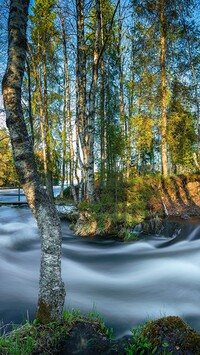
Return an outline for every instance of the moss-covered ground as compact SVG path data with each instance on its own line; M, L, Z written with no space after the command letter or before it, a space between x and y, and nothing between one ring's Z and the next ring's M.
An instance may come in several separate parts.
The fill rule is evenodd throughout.
M148 322L142 326L132 330L132 336L128 336L116 340L112 339L112 334L111 330L107 329L102 319L95 315L82 316L78 310L71 312L66 312L62 320L44 325L40 324L35 321L31 323L28 322L22 326L15 329L8 334L2 334L0 337L0 355L26 355L30 354L37 355L57 354L70 355L76 354L87 355L101 354L106 355L149 355L153 354L166 355L200 355L200 334L187 325L182 319L176 316L171 316Z

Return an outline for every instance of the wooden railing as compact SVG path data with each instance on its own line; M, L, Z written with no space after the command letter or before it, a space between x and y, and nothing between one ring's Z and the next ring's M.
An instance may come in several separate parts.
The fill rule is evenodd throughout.
M16 192L12 193L13 192L9 193L1 193L1 190L13 190L10 188L0 188L0 205L26 205L28 204L27 201L21 201L21 197L26 195L23 193L21 193L21 189L22 190L19 186L17 189L17 193ZM8 197L17 197L17 201L3 201L2 202L1 197L5 196L3 197L7 196ZM16 189L12 189L15 190L16 190Z

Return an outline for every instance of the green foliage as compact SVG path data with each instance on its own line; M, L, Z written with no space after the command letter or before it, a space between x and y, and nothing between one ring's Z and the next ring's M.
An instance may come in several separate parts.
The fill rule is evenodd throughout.
M43 325L35 320L32 323L28 322L18 327L13 326L13 330L9 333L0 336L0 355L15 355L40 354L50 354L59 353L59 351L62 347L63 340L70 336L70 332L76 324L78 322L82 322L94 324L96 328L96 330L110 339L112 338L113 330L106 327L103 318L96 310L95 305L91 311L84 315L79 310L71 309L66 309L63 314L63 319Z
M96 308L94 305L92 311L89 312L85 314L85 315L80 312L80 310L70 309L65 310L63 316L69 325L71 325L78 320L88 321L88 320L93 322L94 321L99 323L99 332L101 332L105 333L108 338L111 339L113 335L113 329L111 328L107 328L105 324L104 319L96 309Z
M12 355L23 355L32 354L36 352L44 354L51 353L51 349L59 349L61 345L62 338L68 336L69 327L69 323L65 322L65 319L60 321L55 322L51 322L45 325L40 324L38 321L34 320L33 323L27 322L19 328L13 327L13 330L8 334L2 335L0 338L0 354L5 355L9 354Z
M185 203L189 209L188 201L191 200L191 208L193 200L196 204L196 197L192 198L189 196L196 196L197 192L197 186L195 182L199 181L199 174L182 174L169 176L164 178L162 175L154 175L136 176L130 177L127 183L123 183L123 181L117 181L115 186L111 185L100 187L96 187L96 192L98 196L98 202L90 204L85 200L78 205L81 217L78 222L74 227L75 232L83 236L104 235L113 235L127 241L135 240L139 237L140 233L136 233L134 227L142 222L143 233L147 234L157 232L160 230L162 218L165 214L163 199L169 213L174 213L167 201L168 197L173 201L177 212L180 216L183 212L180 206L180 201Z
M30 354L34 351L34 347L35 343L34 338L30 337L32 336L27 336L23 339L23 343L22 341L22 337L24 337L18 333L16 333L15 337L10 336L6 337L1 337L0 340L0 348L1 354L14 354L12 355Z
M172 351L168 351L169 345L166 341L160 344L159 343L161 351L159 350L158 352L158 346L153 346L148 337L143 335L143 328L147 325L145 324L142 326L138 326L137 328L131 329L132 334L133 334L132 338L133 342L129 343L129 345L125 350L127 355L142 355L146 354L150 355L160 353L158 354L167 355L172 355ZM148 325L149 321L147 324Z
M65 319L70 326L75 320L76 320L81 318L82 316L80 310L72 309L65 309L63 315L64 321Z
M153 119L147 115L141 115L141 114L131 119L133 122L133 131L135 146L138 151L143 152L148 152L150 151L152 147L153 133L153 128L155 123Z
M31 82L32 113L34 118L34 147L38 169L45 182L45 169L47 168L54 180L59 181L60 177L60 160L62 153L62 147L60 133L60 116L62 116L62 96L61 92L58 88L61 82L61 77L58 73L60 66L58 51L58 47L60 43L59 33L56 24L57 13L55 0L46 1L40 0L36 0L29 16L30 22L30 38L28 56L30 70Z
M104 322L101 322L100 325L100 332L101 332L105 333L108 338L111 339L113 338L113 328L107 328Z
M12 155L10 140L6 129L0 129L0 186L5 186L12 185L18 181L17 174L16 174L13 160Z
M131 231L126 228L122 228L120 231L120 237L122 237L124 241L131 241L138 240L138 233L133 231Z
M120 18L120 12L123 8L117 10L113 19L116 4L110 0L102 0L99 15L96 11L95 3L91 3L84 7L84 29L86 60L86 113L89 106L95 39L97 27L97 14L102 19L99 31L98 49L101 54L98 70L99 76L96 90L95 125L95 166L101 179L101 185L113 180L117 174L127 175L132 172L130 166L133 161L136 172L160 171L161 154L160 149L161 130L160 123L161 95L159 56L160 58L160 7L151 1L145 0L132 1L125 17ZM38 160L43 161L41 152L40 116L43 106L39 100L40 92L44 90L43 71L44 60L47 71L47 94L50 138L50 147L52 159L50 169L58 179L62 154L63 129L63 110L65 106L63 96L64 79L63 66L63 60L61 52L61 40L58 17L58 10L62 13L65 27L69 65L69 77L72 87L71 93L73 101L75 87L76 55L75 50L77 42L73 30L76 26L74 15L75 11L75 3L71 5L61 1L58 9L55 0L48 1L35 0L30 16L29 62L31 71L32 104L35 132L35 147L38 152ZM165 70L166 78L167 133L166 137L169 162L172 171L186 172L193 169L192 153L197 151L197 137L194 125L198 123L195 116L194 75L191 67L192 63L198 79L199 34L192 22L190 15L193 15L193 2L187 0L181 11L177 11L176 4L171 1L165 1L165 18L164 29L166 40ZM123 125L120 125L120 110L121 94L124 101ZM180 90L174 85L175 77L180 78L181 84L186 87ZM72 125L79 123L73 111L71 119ZM191 50L184 51L187 46L187 38L190 42ZM118 33L122 26L122 39ZM181 105L174 105L175 98ZM114 203L118 200L114 191ZM39 163L41 174L44 167ZM87 130L86 119L83 131ZM79 163L78 170L82 169ZM130 215L126 215L128 221ZM127 167L125 163L127 158Z
M184 171L188 171L193 170L194 163L193 160L193 152L195 151L195 147L197 142L197 136L195 132L195 116L190 111L186 110L180 102L174 101L172 105L172 110L168 118L168 141L171 158L172 164L177 167L178 165L184 167Z
M131 329L132 335L133 333L132 339L133 337L133 343L129 343L129 347L125 349L127 355L137 355L150 354L150 352L149 351L151 347L151 343L149 343L148 339L141 334L142 328L141 326L138 327L134 329ZM151 353L151 354L155 354L157 349L158 348L154 348Z
M45 354L58 353L62 348L62 342L68 337L70 337L70 333L77 322L95 325L97 331L102 334L105 334L107 338L112 339L113 330L106 327L103 318L96 310L95 305L91 311L84 315L79 310L71 309L64 310L63 319L44 325L35 320L31 323L27 322L19 327L13 326L13 330L9 333L0 336L0 355L9 355ZM132 338L124 350L127 355L150 355L154 354L173 355L173 350L188 353L199 354L200 339L200 335L186 324L181 318L174 316L169 316L154 321L150 321L141 326L131 329L132 334ZM113 351L115 347L115 342L113 342Z
M29 17L33 25L34 25L32 29L32 39L33 43L38 43L38 40L44 43L46 48L48 48L48 52L51 52L53 48L55 43L51 40L53 36L55 38L56 31L54 22L56 18L56 14L55 9L56 1L54 0L35 0L35 4L32 8L33 15L30 15ZM45 49L43 48L38 48L39 51ZM42 60L42 52L40 52L41 55L40 60ZM45 42L46 39L46 44Z
M86 201L81 202L79 205L79 210L83 212L85 218L81 228L84 230L84 235L91 235L91 229L93 228L92 233L101 235L108 234L114 234L127 241L131 240L135 240L138 238L138 234L133 231L134 226L144 221L145 218L151 217L151 205L160 201L160 195L159 190L151 186L157 186L160 181L160 177L155 178L148 176L145 177L141 176L135 176L126 183L122 181L117 182L114 186L110 185L98 189L98 202L91 205ZM78 229L77 233L83 234Z
M71 324L75 321L81 319L88 319L98 321L101 323L103 323L105 327L103 315L102 317L99 312L98 313L95 306L93 306L92 310L88 312L85 314L81 313L81 311L76 309L65 309L63 315L64 320L65 320L69 323L67 324ZM102 326L103 328L103 325Z

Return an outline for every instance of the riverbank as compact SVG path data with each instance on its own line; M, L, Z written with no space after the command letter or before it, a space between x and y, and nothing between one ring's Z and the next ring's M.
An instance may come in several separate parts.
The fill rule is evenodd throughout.
M168 178L162 179L158 187L160 190L162 201L166 208L169 216L180 216L184 217L184 215L193 216L200 216L200 174L190 174L188 175L173 176Z
M119 183L114 187L97 188L97 201L91 205L84 201L78 205L77 213L65 217L70 218L73 222L72 227L76 235L83 236L111 236L123 240L135 240L138 236L138 228L134 228L139 225L139 230L147 234L157 232L161 226L163 218L168 217L179 217L183 219L187 219L193 216L200 216L200 174L191 174L185 175L173 176L164 178L163 176L138 176L133 178L127 183Z
M78 354L81 355L92 355L96 354L111 355L158 354L177 354L200 355L200 334L187 325L181 318L172 316L161 318L153 321L149 321L144 325L132 330L132 335L126 336L120 339L113 339L111 330L106 328L104 322L97 317L84 317L80 315L80 312L74 311L71 313L66 312L62 320L44 325L38 324L35 320L32 324L27 322L26 324L14 330L9 334L0 337L0 355L12 354L29 355L27 354L40 355L49 354L72 355Z

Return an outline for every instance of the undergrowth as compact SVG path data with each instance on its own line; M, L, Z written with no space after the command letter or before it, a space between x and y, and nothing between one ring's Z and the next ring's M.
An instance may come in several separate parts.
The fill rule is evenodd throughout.
M98 234L110 234L117 235L124 240L133 240L137 239L137 235L129 230L146 219L156 216L158 209L162 214L162 210L160 207L161 200L160 193L158 189L158 181L154 179L154 184L152 178L138 176L133 178L126 183L122 182L118 182L114 187L110 185L105 187L97 188L97 200L95 203L91 204L86 201L81 202L78 207L80 211L84 216L85 220L79 228L79 233L84 235L90 232L91 224ZM81 228L83 228L83 234L82 232Z
M126 349L125 347L126 355L151 355L156 354L158 353L157 349L158 350L157 346L152 347L152 343L150 341L147 337L143 335L142 331L145 325L141 325L143 326L138 326L137 328L133 328L131 329L133 342L129 343L127 348L126 346ZM166 355L172 355L172 352L169 352L168 349L169 344L167 342L163 342L161 345L162 351L160 352L159 350L159 354Z
M63 317L61 320L49 323L44 325L35 320L31 322L27 320L25 324L17 326L12 324L12 329L9 333L5 333L8 328L8 324L0 328L0 355L26 355L35 353L44 355L49 354L56 354L62 346L63 341L69 336L71 330L77 321L94 322L98 324L99 331L105 334L108 338L112 338L113 330L106 327L102 316L93 308L93 310L85 315L82 315L80 310L64 310Z

